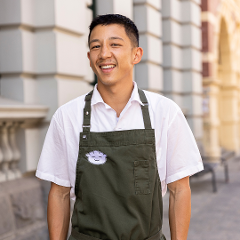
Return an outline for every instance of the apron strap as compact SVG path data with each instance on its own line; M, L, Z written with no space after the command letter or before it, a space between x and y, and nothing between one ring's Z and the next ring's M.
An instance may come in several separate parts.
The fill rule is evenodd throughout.
M140 99L144 105L141 105L142 112L145 128L146 129L152 129L151 124L149 112L148 103L147 99L144 92L142 91L144 90L138 89L139 94L140 98Z
M85 106L83 110L83 132L88 133L86 132L90 132L90 128L91 110L91 100L93 92L93 89L92 91L88 93L85 97ZM151 124L149 113L148 102L144 92L140 89L138 89L140 99L144 105L141 105L142 112L145 129L152 129Z
M88 93L85 97L85 106L83 110L83 127L82 125L83 129L83 132L90 132L90 127L91 111L91 101L93 90L92 91Z

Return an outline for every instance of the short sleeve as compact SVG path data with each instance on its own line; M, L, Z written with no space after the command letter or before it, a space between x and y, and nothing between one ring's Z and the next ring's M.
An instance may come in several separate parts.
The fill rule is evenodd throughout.
M175 117L172 120L169 125L167 135L167 141L166 164L166 184L176 181L185 177L190 176L202 170L203 170L203 166L202 161L195 139L191 130L187 122L185 117L180 109L176 113Z
M53 182L61 186L70 187L70 182L68 174L67 154L66 143L65 135L56 118L53 116L48 130L45 139L43 147L37 168L36 176L41 179Z

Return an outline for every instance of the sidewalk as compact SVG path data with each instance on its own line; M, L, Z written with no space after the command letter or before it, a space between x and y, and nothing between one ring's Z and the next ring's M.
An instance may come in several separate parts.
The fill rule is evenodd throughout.
M191 179L192 201L192 211L191 220L188 237L188 240L240 240L240 157L229 160L229 183L225 183L223 166L219 166L216 170L217 188L217 193L212 193L211 174L207 174L201 177ZM170 240L170 237L168 221L168 202L169 194L166 194L163 200L164 208L163 232L168 240Z

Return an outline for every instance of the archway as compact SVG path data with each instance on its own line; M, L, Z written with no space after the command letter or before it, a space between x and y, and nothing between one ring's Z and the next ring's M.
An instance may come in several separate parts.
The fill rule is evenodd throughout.
M221 20L220 29L218 51L218 63L217 67L218 81L218 110L219 126L218 130L219 142L219 146L225 149L229 150L233 150L237 151L239 147L239 141L238 118L238 92L236 75L235 75L232 62L232 57L228 31L227 30L227 26L225 20L222 18Z

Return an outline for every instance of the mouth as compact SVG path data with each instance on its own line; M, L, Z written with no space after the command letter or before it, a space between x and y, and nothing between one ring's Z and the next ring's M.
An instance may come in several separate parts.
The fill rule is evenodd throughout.
M99 66L102 72L104 73L108 73L112 71L116 66L117 65L111 64L107 65L101 65Z

